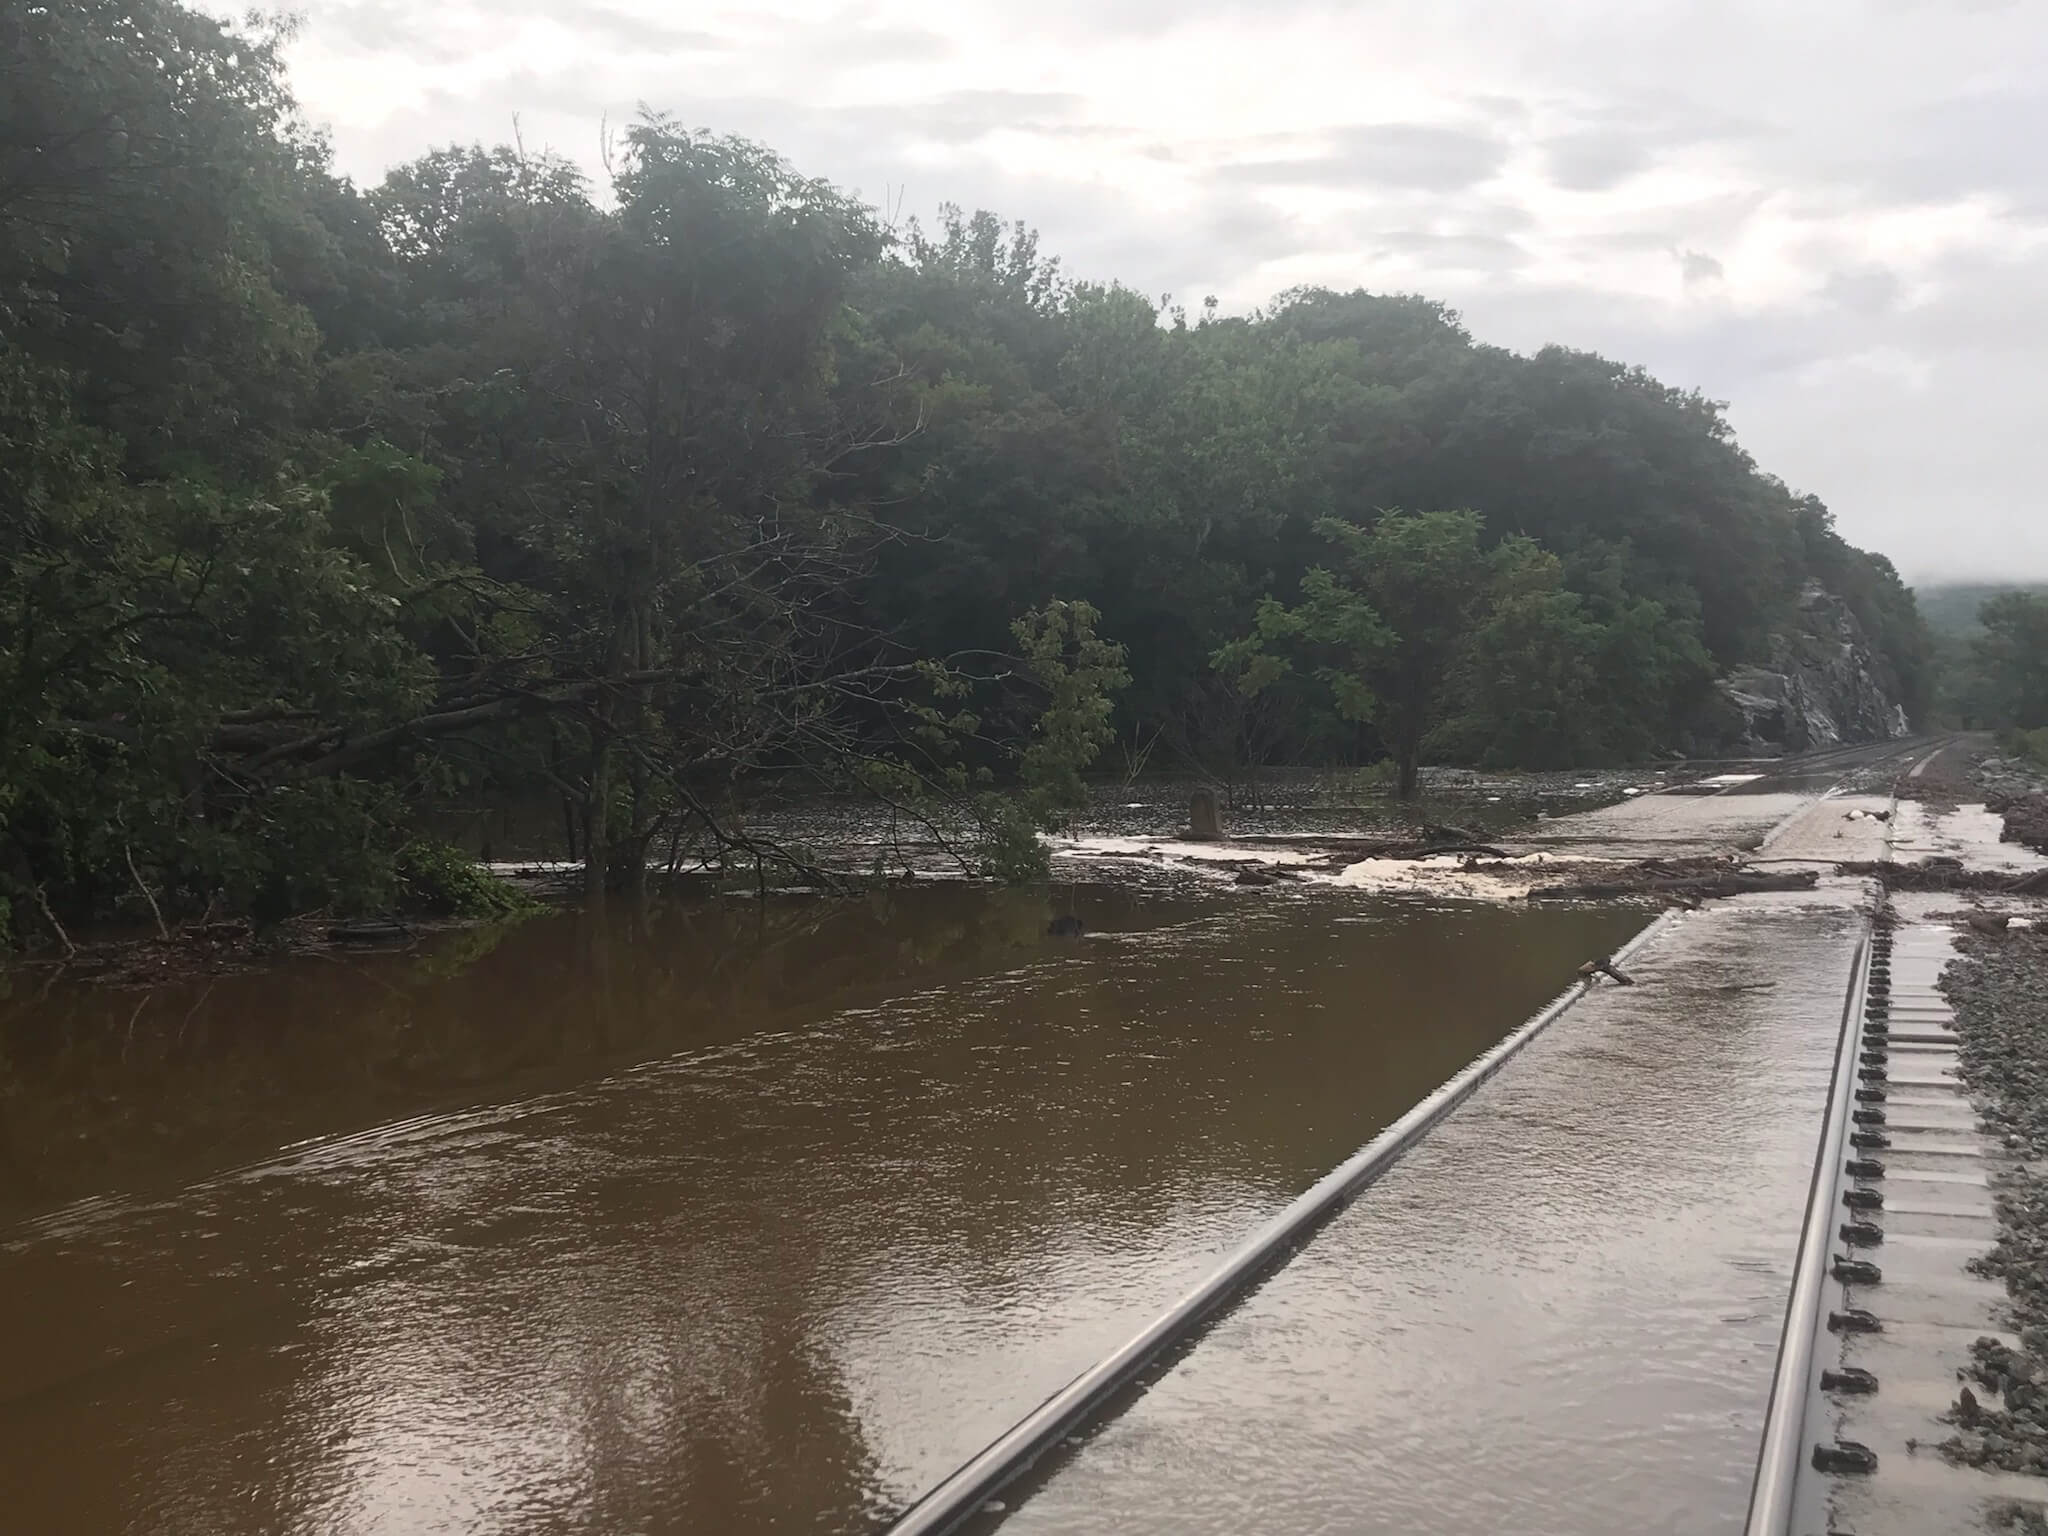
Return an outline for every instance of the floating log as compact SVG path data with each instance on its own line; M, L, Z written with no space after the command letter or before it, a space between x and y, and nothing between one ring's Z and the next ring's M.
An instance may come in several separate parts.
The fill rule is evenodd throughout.
M1645 882L1601 882L1537 888L1529 891L1529 900L1596 900L1648 894L1660 894L1708 899L1763 892L1809 890L1816 886L1819 874L1813 870L1778 874L1735 873L1719 876L1653 880Z

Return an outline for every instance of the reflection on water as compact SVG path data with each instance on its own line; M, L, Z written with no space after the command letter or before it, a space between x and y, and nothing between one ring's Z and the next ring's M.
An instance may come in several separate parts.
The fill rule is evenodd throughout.
M1594 991L1340 1216L1173 1371L1076 1452L1053 1454L1006 1496L1005 1536L1236 1536L1239 1532L1514 1533L1518 1536L1719 1536L1742 1526L1828 1084L1845 983L1865 924L1855 910L1802 896L1744 899L1694 914L1628 965L1640 985Z
M76 991L10 1001L0 1019L0 1175L19 1220L0 1241L0 1507L17 1530L231 1532L846 1530L882 1518L1152 1313L1254 1223L1558 990L1578 960L1614 946L1641 914L1376 907L1334 892L1218 892L1176 900L1089 886L1059 893L1097 932L1075 943L1044 938L1054 897L915 885L855 906L804 900L556 918L406 956L310 963L153 995Z
M1043 931L1054 913L1078 913L1091 929L1112 932L1189 920L1222 905L1218 895L1138 894L1113 885L1063 886L1052 892L925 883L844 899L797 895L755 900L656 899L639 909L613 907L598 924L570 911L507 927L438 934L406 952L348 951L151 991L40 985L24 972L0 1001L0 1222L86 1195L187 1179L269 1153L279 1145L417 1113L580 1082L598 1069L814 1021L824 1014L1061 952Z

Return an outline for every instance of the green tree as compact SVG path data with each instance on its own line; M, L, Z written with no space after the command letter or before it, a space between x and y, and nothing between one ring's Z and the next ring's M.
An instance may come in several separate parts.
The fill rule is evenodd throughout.
M1338 718L1375 724L1395 760L1401 798L1416 795L1423 744L1446 702L1450 680L1474 633L1506 597L1524 583L1537 556L1527 541L1513 541L1489 552L1481 544L1481 517L1472 511L1406 512L1388 509L1369 530L1329 518L1316 525L1340 556L1340 569L1313 568L1302 577L1300 602L1290 609L1270 597L1259 604L1252 633L1218 651L1215 664L1255 692L1276 680L1300 655L1326 690Z
M1970 641L1970 652L1976 675L1976 710L1981 723L2031 731L2048 725L2048 598L2025 592L2008 592L1987 600L1980 610L1981 633Z
M768 778L867 792L971 824L984 845L962 859L1024 868L1110 734L1229 775L1248 763L1393 755L1411 792L1422 756L1504 764L1587 763L1697 742L1713 673L1780 649L1810 582L1841 596L1871 644L1873 675L1917 716L1935 670L1917 606L1888 563L1841 540L1828 508L1764 475L1735 442L1722 405L1616 361L1554 347L1527 357L1476 344L1451 309L1420 296L1297 289L1242 317L1068 277L1027 226L951 206L893 238L873 211L756 145L650 117L631 128L601 190L560 158L478 147L435 148L365 192L340 179L294 105L275 27L226 25L169 0L86 0L0 9L0 877L15 927L146 909L360 907L401 900L447 860L420 845L420 826L448 806L558 797L591 888L643 878L652 839L687 835L748 862L784 857L745 812ZM1984 638L1985 716L2037 716L2032 621L2013 609Z

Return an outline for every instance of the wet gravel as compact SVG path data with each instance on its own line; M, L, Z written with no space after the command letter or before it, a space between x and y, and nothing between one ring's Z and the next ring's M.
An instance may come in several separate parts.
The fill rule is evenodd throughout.
M2048 775L2036 763L1991 752L1973 756L1966 771L1970 798L1981 798L1990 808L2004 816L2003 840L2048 853Z
M2010 798L1993 804L2004 816L2003 840L2019 844L2048 854L2048 793L2037 793Z
M2048 777L2039 766L2025 759L2007 757L1994 752L1978 757L1971 765L1970 776L1973 783L1986 794L2010 797L2029 795L2048 788Z
M1976 1099L1985 1126L2025 1162L1996 1191L2001 1233L1992 1251L1971 1265L1979 1274L2002 1281L2008 1289L2018 1350L1988 1338L1975 1345L1970 1381L1960 1390L1950 1416L1958 1432L1942 1445L1943 1454L1966 1464L2048 1476L2048 1171L2031 1165L2048 1156L2048 932L2016 928L1997 935L1965 934L1960 958L1945 971L1940 984L1956 1011L1963 1079ZM1999 1396L1988 1401L1971 1391L1972 1386Z

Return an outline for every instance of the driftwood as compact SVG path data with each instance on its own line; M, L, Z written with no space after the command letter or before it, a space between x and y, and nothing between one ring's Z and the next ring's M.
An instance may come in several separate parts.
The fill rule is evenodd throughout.
M1595 900L1646 894L1685 896L1706 899L1761 892L1808 890L1817 885L1818 873L1812 870L1780 874L1732 873L1718 876L1665 879L1629 883L1607 882L1535 888L1528 893L1528 900Z
M394 942L411 937L411 930L401 923L391 922L363 922L330 927L327 931L328 941L340 944L368 944Z
M1342 855L1355 859L1410 855L1419 856L1433 851L1411 839L1391 840L1348 837L1284 837L1265 835L1242 835L1228 839L1232 846L1275 848L1322 855Z
M1623 986L1635 986L1635 980L1615 967L1611 959L1604 958L1585 962L1579 969L1578 974L1589 988L1598 975L1604 974Z
M1476 842L1420 843L1411 839L1383 840L1336 838L1240 836L1228 840L1235 846L1285 848L1353 862L1366 859L1418 859L1454 854L1473 854L1500 859L1514 857L1508 850Z
M1478 841L1478 834L1453 826L1424 823L1422 830L1425 839L1433 842L1470 844Z
M2048 869L2018 873L1964 869L1957 860L1931 860L1921 863L1907 864L1890 861L1865 861L1837 864L1839 874L1878 878L1888 889L1912 891L1969 891L2021 895L2048 895Z

